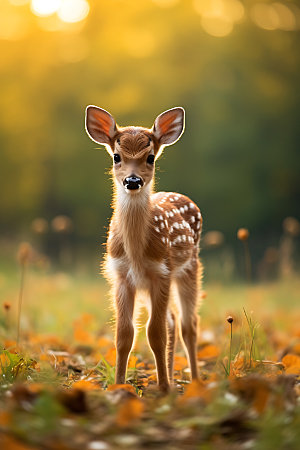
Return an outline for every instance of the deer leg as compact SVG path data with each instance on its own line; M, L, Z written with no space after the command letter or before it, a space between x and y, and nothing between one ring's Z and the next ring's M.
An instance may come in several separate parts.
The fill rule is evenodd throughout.
M198 281L198 260L190 270L186 271L185 274L176 280L180 301L181 323L181 335L188 359L191 372L192 379L198 379L197 356L196 352L197 350L197 324L198 326L197 307Z
M167 335L167 310L169 298L169 289L170 291L169 281L162 279L164 280L156 280L152 284L150 292L151 300L151 315L147 329L147 337L155 358L159 388L164 392L168 392L170 387L168 377L166 359Z
M128 282L126 279L120 279L118 283L116 291L116 347L117 351L116 366L116 371L115 382L118 384L124 384L128 359L132 347L134 336L133 317L135 290Z
M174 356L177 337L177 327L176 318L175 314L168 309L167 314L167 328L168 332L167 349L167 364L169 381L172 385L173 381L173 376Z

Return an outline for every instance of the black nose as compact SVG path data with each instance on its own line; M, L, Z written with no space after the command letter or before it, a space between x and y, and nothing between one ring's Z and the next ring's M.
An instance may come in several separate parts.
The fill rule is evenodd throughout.
M144 185L143 180L139 177L133 175L124 179L123 183L126 188L126 189L133 190L138 189Z

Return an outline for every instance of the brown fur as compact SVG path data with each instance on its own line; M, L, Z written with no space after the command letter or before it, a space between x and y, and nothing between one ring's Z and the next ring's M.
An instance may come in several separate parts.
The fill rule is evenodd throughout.
M118 154L120 159L113 166L114 191L113 206L113 214L108 235L105 268L105 275L112 285L114 293L116 314L116 340L117 354L116 383L124 383L127 363L134 339L134 327L133 320L136 292L140 288L149 292L151 303L151 312L147 330L147 337L155 358L160 390L168 391L173 375L173 358L175 349L177 322L180 323L182 341L186 350L193 380L198 377L196 354L197 324L197 302L202 270L198 258L199 244L202 225L202 218L198 207L186 196L174 193L153 193L154 164L148 162L149 155L157 155L160 151L160 145L171 145L182 133L184 116L181 108L175 108L158 116L152 129L137 127L118 128L110 114L96 107L90 107L90 117L87 113L87 130L93 140L101 138L100 142L106 145L111 155ZM133 175L144 181L138 190L126 191L123 183L126 178ZM170 302L170 292L172 282L177 286L179 299L176 313Z

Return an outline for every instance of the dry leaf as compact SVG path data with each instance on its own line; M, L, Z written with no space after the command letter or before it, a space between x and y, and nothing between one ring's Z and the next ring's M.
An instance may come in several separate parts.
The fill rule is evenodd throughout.
M201 359L206 359L217 358L220 354L220 349L214 345L206 345L205 347L200 350L199 351L197 355L198 358Z
M136 393L134 387L132 385L128 384L111 384L113 385L109 385L107 389L109 391L114 391L120 389L121 389L125 390L134 394Z
M112 366L115 366L116 364L116 349L114 348L110 348L112 349L109 349L107 353L106 353L104 357L107 362Z
M140 399L136 398L131 398L127 400L120 406L120 407L118 412L116 421L119 426L121 427L125 427L129 426L132 422L136 422L136 420L140 419L142 414L144 410L144 405Z
M187 359L184 357L175 355L174 358L174 370L180 371L187 367L188 365Z
M79 389L85 391L89 391L93 390L100 389L100 386L94 383L89 380L83 380L80 380L73 383L72 388L75 389Z
M289 373L299 373L300 365L300 357L296 355L292 354L288 354L282 358L282 362L286 368L286 372ZM293 366L294 370L298 369L298 372L288 372L288 369L291 369Z

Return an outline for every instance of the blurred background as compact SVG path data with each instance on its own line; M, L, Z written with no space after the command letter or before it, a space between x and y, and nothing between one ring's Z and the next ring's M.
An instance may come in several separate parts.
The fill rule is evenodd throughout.
M34 247L39 265L81 271L96 277L111 212L110 158L104 149L90 141L84 130L84 111L87 104L94 104L109 110L120 125L139 125L151 127L156 116L164 110L181 105L186 109L186 130L180 141L174 146L166 149L158 163L156 185L159 190L177 191L188 195L200 206L204 219L202 251L205 265L205 279L226 281L245 275L243 244L237 238L237 230L243 226L250 231L249 245L252 261L252 278L266 280L295 273L299 270L298 255L300 226L300 154L299 150L300 134L299 118L300 104L299 74L300 64L300 6L297 1L217 0L0 0L0 108L0 145L1 151L0 196L1 266L15 265L15 254L20 241L29 241Z

